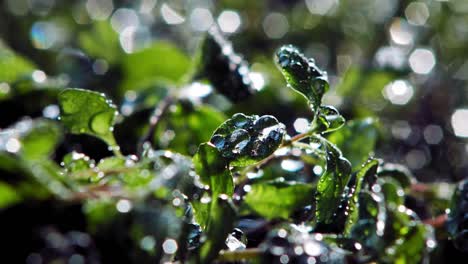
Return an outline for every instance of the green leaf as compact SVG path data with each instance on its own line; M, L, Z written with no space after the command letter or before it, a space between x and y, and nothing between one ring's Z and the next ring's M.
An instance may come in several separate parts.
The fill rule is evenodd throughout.
M385 248L385 242L382 237L384 235L387 213L383 194L374 192L367 190L362 190L359 196L358 219L351 229L349 237L356 239L362 243L366 247L375 249L382 252Z
M294 211L313 202L314 186L309 184L286 182L266 182L252 185L250 190L247 194L244 199L245 204L253 211L262 216L268 219L272 219L279 218L288 219Z
M69 181L61 175L59 167L52 161L46 159L36 160L27 160L21 157L0 151L0 168L1 182L4 182L14 188L17 193L23 198L40 200L55 196L56 198L66 199L71 197L70 187L72 187Z
M317 140L318 140L325 150L327 154L325 171L318 181L316 199L316 220L319 225L326 225L330 224L334 221L333 217L335 210L339 206L344 189L348 181L351 171L351 165L348 160L343 157L340 150L330 142L322 138L312 138L312 143Z
M82 32L78 36L78 40L81 47L88 54L95 58L105 59L109 64L113 64L117 63L120 57L123 52L120 47L119 38L118 34L112 29L111 24L107 21L103 21L99 22L95 22L93 25L91 30Z
M334 143L343 153L343 155L347 157L353 166L353 170L358 170L361 165L366 161L374 149L378 135L377 125L378 127L377 120L370 118L359 120L354 120L347 122L345 126L331 134L328 138L330 142Z
M66 89L59 94L58 98L61 111L61 121L72 133L79 134L87 134L95 136L105 141L110 147L116 147L116 143L112 132L115 119L118 113L114 104L102 94L92 91L74 88L72 89Z
M28 160L38 160L48 158L55 149L56 146L62 138L62 130L58 123L54 121L43 119L38 119L34 120L26 119L17 123L0 133L0 151L5 151L17 154Z
M234 223L237 213L232 203L226 195L221 195L212 201L210 208L210 217L205 231L206 239L202 246L201 246L198 258L198 263L211 263L217 256L220 250L224 247L227 236L232 230L234 227Z
M2 209L13 205L17 203L22 199L21 197L13 187L5 183L1 182L0 183L0 209Z
M0 40L0 83L4 82L11 83L17 80L21 77L27 74L31 74L37 67L33 63L28 60L17 54L12 50L8 47ZM4 98L4 93L0 88L0 99Z
M382 95L382 91L385 86L402 74L391 71L372 68L368 69L362 69L358 67L350 67L345 74L341 82L337 87L336 90L338 94L347 98L351 104L350 109L353 109L354 116L361 117L365 117L370 115L374 115L387 104L387 102Z
M320 106L318 114L316 119L314 119L312 126L312 130L318 133L326 133L334 131L339 129L345 124L345 120L343 116L341 116L337 109L331 106Z
M186 105L189 103L181 103L175 105L174 110L167 114L160 122L154 135L154 140L157 144L159 146L165 149L169 149L183 154L192 155L196 152L197 148L201 143L209 141L213 131L226 119L222 113L211 107L207 106ZM168 139L164 136L168 131L173 131L175 136L172 138Z
M395 179L403 188L409 188L412 184L416 182L416 180L414 176L408 168L404 166L399 164L389 163L384 163L384 165L383 166L379 168L378 174L378 178L382 178L386 177Z
M396 207L396 206L404 204L404 200L405 198L403 189L399 183L399 182L392 178L378 178L377 182L381 187L382 193L384 194L386 201L387 204Z
M204 143L200 145L198 150L196 154L193 158L193 162L195 170L200 177L201 181L209 186L214 196L221 194L225 194L232 195L234 191L234 186L233 179L228 168L228 160L222 157L220 153L212 144L208 143Z
M275 117L267 115L259 117L257 116L248 116L238 113L233 116L222 124L213 134L210 141L219 151L223 158L227 159L232 166L246 166L254 164L272 154L280 145L285 133L283 124L279 123Z
M408 263L420 263L423 259L425 254L427 254L426 242L426 238L430 237L429 233L427 229L424 224L420 223L409 223L409 229L400 239L403 243L398 243L392 247L395 257L392 262L401 264Z
M311 102L313 111L315 112L321 104L322 98L329 88L326 71L325 73L317 67L314 60L306 57L295 47L291 45L287 45L280 48L276 53L276 61L279 68L283 74L289 86L306 97Z
M387 245L385 252L381 252L381 257L385 262L392 263L420 263L424 256L428 250L426 240L431 238L431 236L425 225L418 221L415 213L401 205L401 206L391 208L387 212L388 217L387 217L385 233L383 237Z
M359 196L363 187L363 183L366 178L372 177L376 174L379 163L377 159L369 159L366 163L362 165L361 169L353 175L348 184L347 194L346 194L344 199L346 200L344 207L344 209L349 213L345 214L348 215L345 225L345 230L346 234L349 234L353 225L357 222L358 218Z
M120 88L122 92L132 89L137 89L145 86L158 80L165 80L174 83L182 79L184 75L188 70L190 66L190 59L172 44L165 42L155 42L152 46L137 52L129 54L123 58L122 64L124 79Z
M209 221L210 214L211 200L210 198L209 202L195 201L191 202L193 210L194 210L194 217L196 221L200 226L203 230L205 230Z

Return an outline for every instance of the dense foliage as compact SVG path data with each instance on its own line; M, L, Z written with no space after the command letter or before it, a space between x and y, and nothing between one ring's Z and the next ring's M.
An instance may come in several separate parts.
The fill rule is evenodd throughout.
M70 67L69 74L46 75L34 61L21 55L0 40L0 110L4 115L0 117L0 221L2 258L21 263L252 263L439 263L449 255L460 256L468 251L468 181L432 184L420 182L406 166L378 157L376 149L383 141L385 127L372 111L372 105L350 106L356 117L349 121L325 97L334 91L326 71L292 44L277 48L272 59L260 58L265 71L272 71L270 83L260 93L248 62L241 57L216 25L205 31L192 60L169 41L157 41L138 51L122 52L115 33L108 23L96 22L77 36L80 50L62 50L55 67ZM350 105L358 104L373 96L365 86L392 80L389 72L364 73L362 69L350 69L339 88L353 100ZM285 94L294 99L279 105L269 105ZM98 77L89 75L90 58L96 59L91 67ZM362 94L356 93L356 82L363 86Z

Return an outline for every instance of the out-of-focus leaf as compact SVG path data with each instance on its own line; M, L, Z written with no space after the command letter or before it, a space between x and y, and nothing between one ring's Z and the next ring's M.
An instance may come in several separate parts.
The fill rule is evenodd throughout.
M376 181L381 187L381 189L385 197L386 201L386 203L393 206L397 206L403 204L404 204L404 192L399 182L394 179L390 178L380 178Z
M103 21L101 22L97 22L92 25L92 30L83 32L78 35L78 39L81 47L85 52L95 58L101 59L105 59L109 64L113 64L117 63L120 57L123 52L120 47L119 38L118 34L112 29L111 24L107 21Z
M261 117L255 116L248 116L238 113L233 116L222 124L213 134L210 141L217 149L222 156L229 161L231 166L246 166L254 164L272 154L280 145L285 133L283 124L279 123L275 117L266 115Z
M207 238L201 247L197 261L199 263L211 263L215 259L219 252L224 246L226 238L234 227L234 223L237 213L232 203L226 195L221 195L213 200L210 207L210 216L205 233Z
M351 67L346 73L341 83L336 89L337 93L348 98L354 113L358 117L363 117L373 115L377 110L382 108L387 103L382 94L382 89L399 75L395 72L382 70L364 70L355 67Z
M64 199L71 197L69 182L59 174L60 169L56 164L48 160L28 160L2 152L0 152L0 173L2 176L1 181L6 183L15 189L16 192L23 198L28 198L41 200L53 196Z
M195 170L200 177L201 181L209 186L214 196L221 194L225 194L232 195L234 190L234 186L233 179L228 168L228 160L221 156L221 154L212 144L208 143L204 143L199 146L199 148L193 159Z
M196 79L207 78L216 90L228 98L232 101L237 102L245 99L255 92L252 86L252 81L249 74L250 73L248 65L239 55L234 52L232 45L228 40L224 39L220 32L214 26L207 34L201 46L201 51L198 59L200 65L196 66L200 68L196 70L195 77Z
M31 74L37 67L31 62L19 55L18 55L8 47L0 40L0 84L3 82L10 83L15 81L19 78L27 74ZM5 95L2 88L0 89L0 101Z
M463 180L458 186L452 197L450 208L450 212L448 220L446 225L447 229L453 240L455 247L464 252L468 252L468 214L467 216L468 208L468 180Z
M122 63L124 78L120 88L122 92L132 89L136 89L141 88L158 80L165 80L174 83L179 81L188 70L190 66L190 62L189 58L173 45L166 42L155 42L152 46L137 52L126 55L122 60Z
M10 206L20 201L21 201L21 197L13 187L5 183L1 182L0 183L0 209Z
M342 195L348 181L351 171L351 165L348 160L343 157L340 150L330 142L322 138L317 138L318 143L322 145L327 154L326 161L326 168L324 173L320 178L317 185L316 204L316 219L319 226L324 225L329 225L334 221L333 217L335 210L339 206Z
M368 248L373 248L377 251L383 251L385 248L385 243L382 237L383 237L386 223L387 211L385 205L384 196L380 193L376 193L369 191L362 191L359 195L358 219L355 224L352 225L349 237L356 239L363 245Z
M339 129L345 124L345 120L343 116L341 116L337 109L331 106L320 106L319 111L317 117L312 125L312 129L318 133L325 133L334 131Z
M209 201L210 202L194 201L191 203L194 211L194 216L196 221L200 226L203 230L206 229L209 219L210 215L211 198Z
M268 219L272 219L279 218L288 219L294 211L313 202L314 186L309 184L278 182L266 182L266 183L253 184L251 189L247 194L244 199L245 204L253 211L262 216Z
M317 67L314 60L306 57L295 47L291 45L280 47L280 49L276 52L276 61L279 68L285 77L289 87L290 87L302 94L309 100L312 105L312 108L315 112L321 104L322 98L324 94L329 88L326 71L325 73Z
M66 89L59 94L58 98L62 115L60 117L63 124L73 133L79 134L83 133L92 135L102 139L111 147L115 147L116 143L112 132L115 118L118 113L114 104L102 94L92 91L80 89Z
M156 201L149 203L144 203L139 200L124 200L101 199L97 200L88 200L83 208L94 237L99 241L103 241L108 247L101 249L106 254L111 254L121 261L128 263L159 263L160 259L167 254L169 257L175 253L177 249L186 245L177 245L176 241L181 233L184 223L176 214L173 208L169 206L165 206ZM123 201L131 206L129 211L119 212L119 204ZM169 243L170 249L166 248L167 252L163 249L164 242ZM121 232L121 230L128 230L128 232Z
M418 221L416 214L402 205L397 207L391 206L387 212L386 226L383 238L387 246L385 252L381 252L381 257L385 262L398 263L419 263L427 252L427 246L426 239L431 239L430 235L426 234L427 231L424 225Z
M213 132L226 118L222 113L208 106L199 106L183 104L176 104L174 110L167 114L163 120L161 120L154 135L154 141L163 148L172 150L184 154L193 155L197 149L198 145L209 140ZM173 133L173 137L168 138L168 132Z
M390 252L396 252L392 255L396 256L390 261L396 263L420 263L423 259L426 252L426 238L431 236L427 234L428 232L424 224L412 222L413 223L408 224L408 229L403 236L396 241L396 245L386 250Z
M347 122L345 126L331 134L328 139L338 147L342 151L344 156L347 157L353 166L353 170L358 170L361 165L365 162L374 149L378 135L377 126L377 121L371 118L367 118L362 120L354 120Z
M387 177L395 179L403 188L409 188L412 184L416 182L416 180L414 176L408 168L404 166L399 164L389 163L384 163L383 167L379 167L378 173L378 177L381 178Z
M32 119L26 119L18 122L13 126L0 132L0 151L5 151L15 153L17 153L28 160L37 160L47 158L52 153L62 137L62 128L54 121L42 119L30 120Z

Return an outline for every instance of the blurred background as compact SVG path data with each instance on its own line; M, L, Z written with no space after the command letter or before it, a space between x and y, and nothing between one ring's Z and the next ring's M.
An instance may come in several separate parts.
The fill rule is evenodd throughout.
M56 118L59 112L56 102L47 95L52 87L79 87L105 92L118 105L122 116L132 118L138 111L138 103L142 100L147 106L156 105L167 92L185 85L182 80L193 67L200 42L212 25L216 24L232 43L235 52L243 57L250 65L249 77L256 92L244 101L234 102L216 93L216 89L202 82L190 86L189 95L201 98L227 115L237 112L274 115L288 127L290 134L301 132L311 115L303 97L284 87L286 83L272 60L275 50L283 44L294 44L308 56L314 58L318 66L328 72L332 90L325 96L325 103L336 106L348 120L376 116L380 121L380 134L375 153L377 157L407 165L419 180L428 182L441 181L458 181L468 175L468 15L468 0L424 0L420 1L378 0L276 0L265 1L233 0L214 1L192 0L143 0L135 1L103 0L64 1L52 0L2 0L0 4L0 107L0 128L6 128L23 115ZM117 128L117 139L122 145L124 153L133 151L125 145L126 134L123 128ZM170 133L163 133L168 142L175 137Z

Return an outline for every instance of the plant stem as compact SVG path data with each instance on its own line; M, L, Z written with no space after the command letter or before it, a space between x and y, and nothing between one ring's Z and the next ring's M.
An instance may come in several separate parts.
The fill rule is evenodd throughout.
M256 248L249 248L244 250L238 251L228 251L222 250L219 255L216 261L221 262L233 262L242 260L253 259L258 257L261 256L262 252L260 249Z

